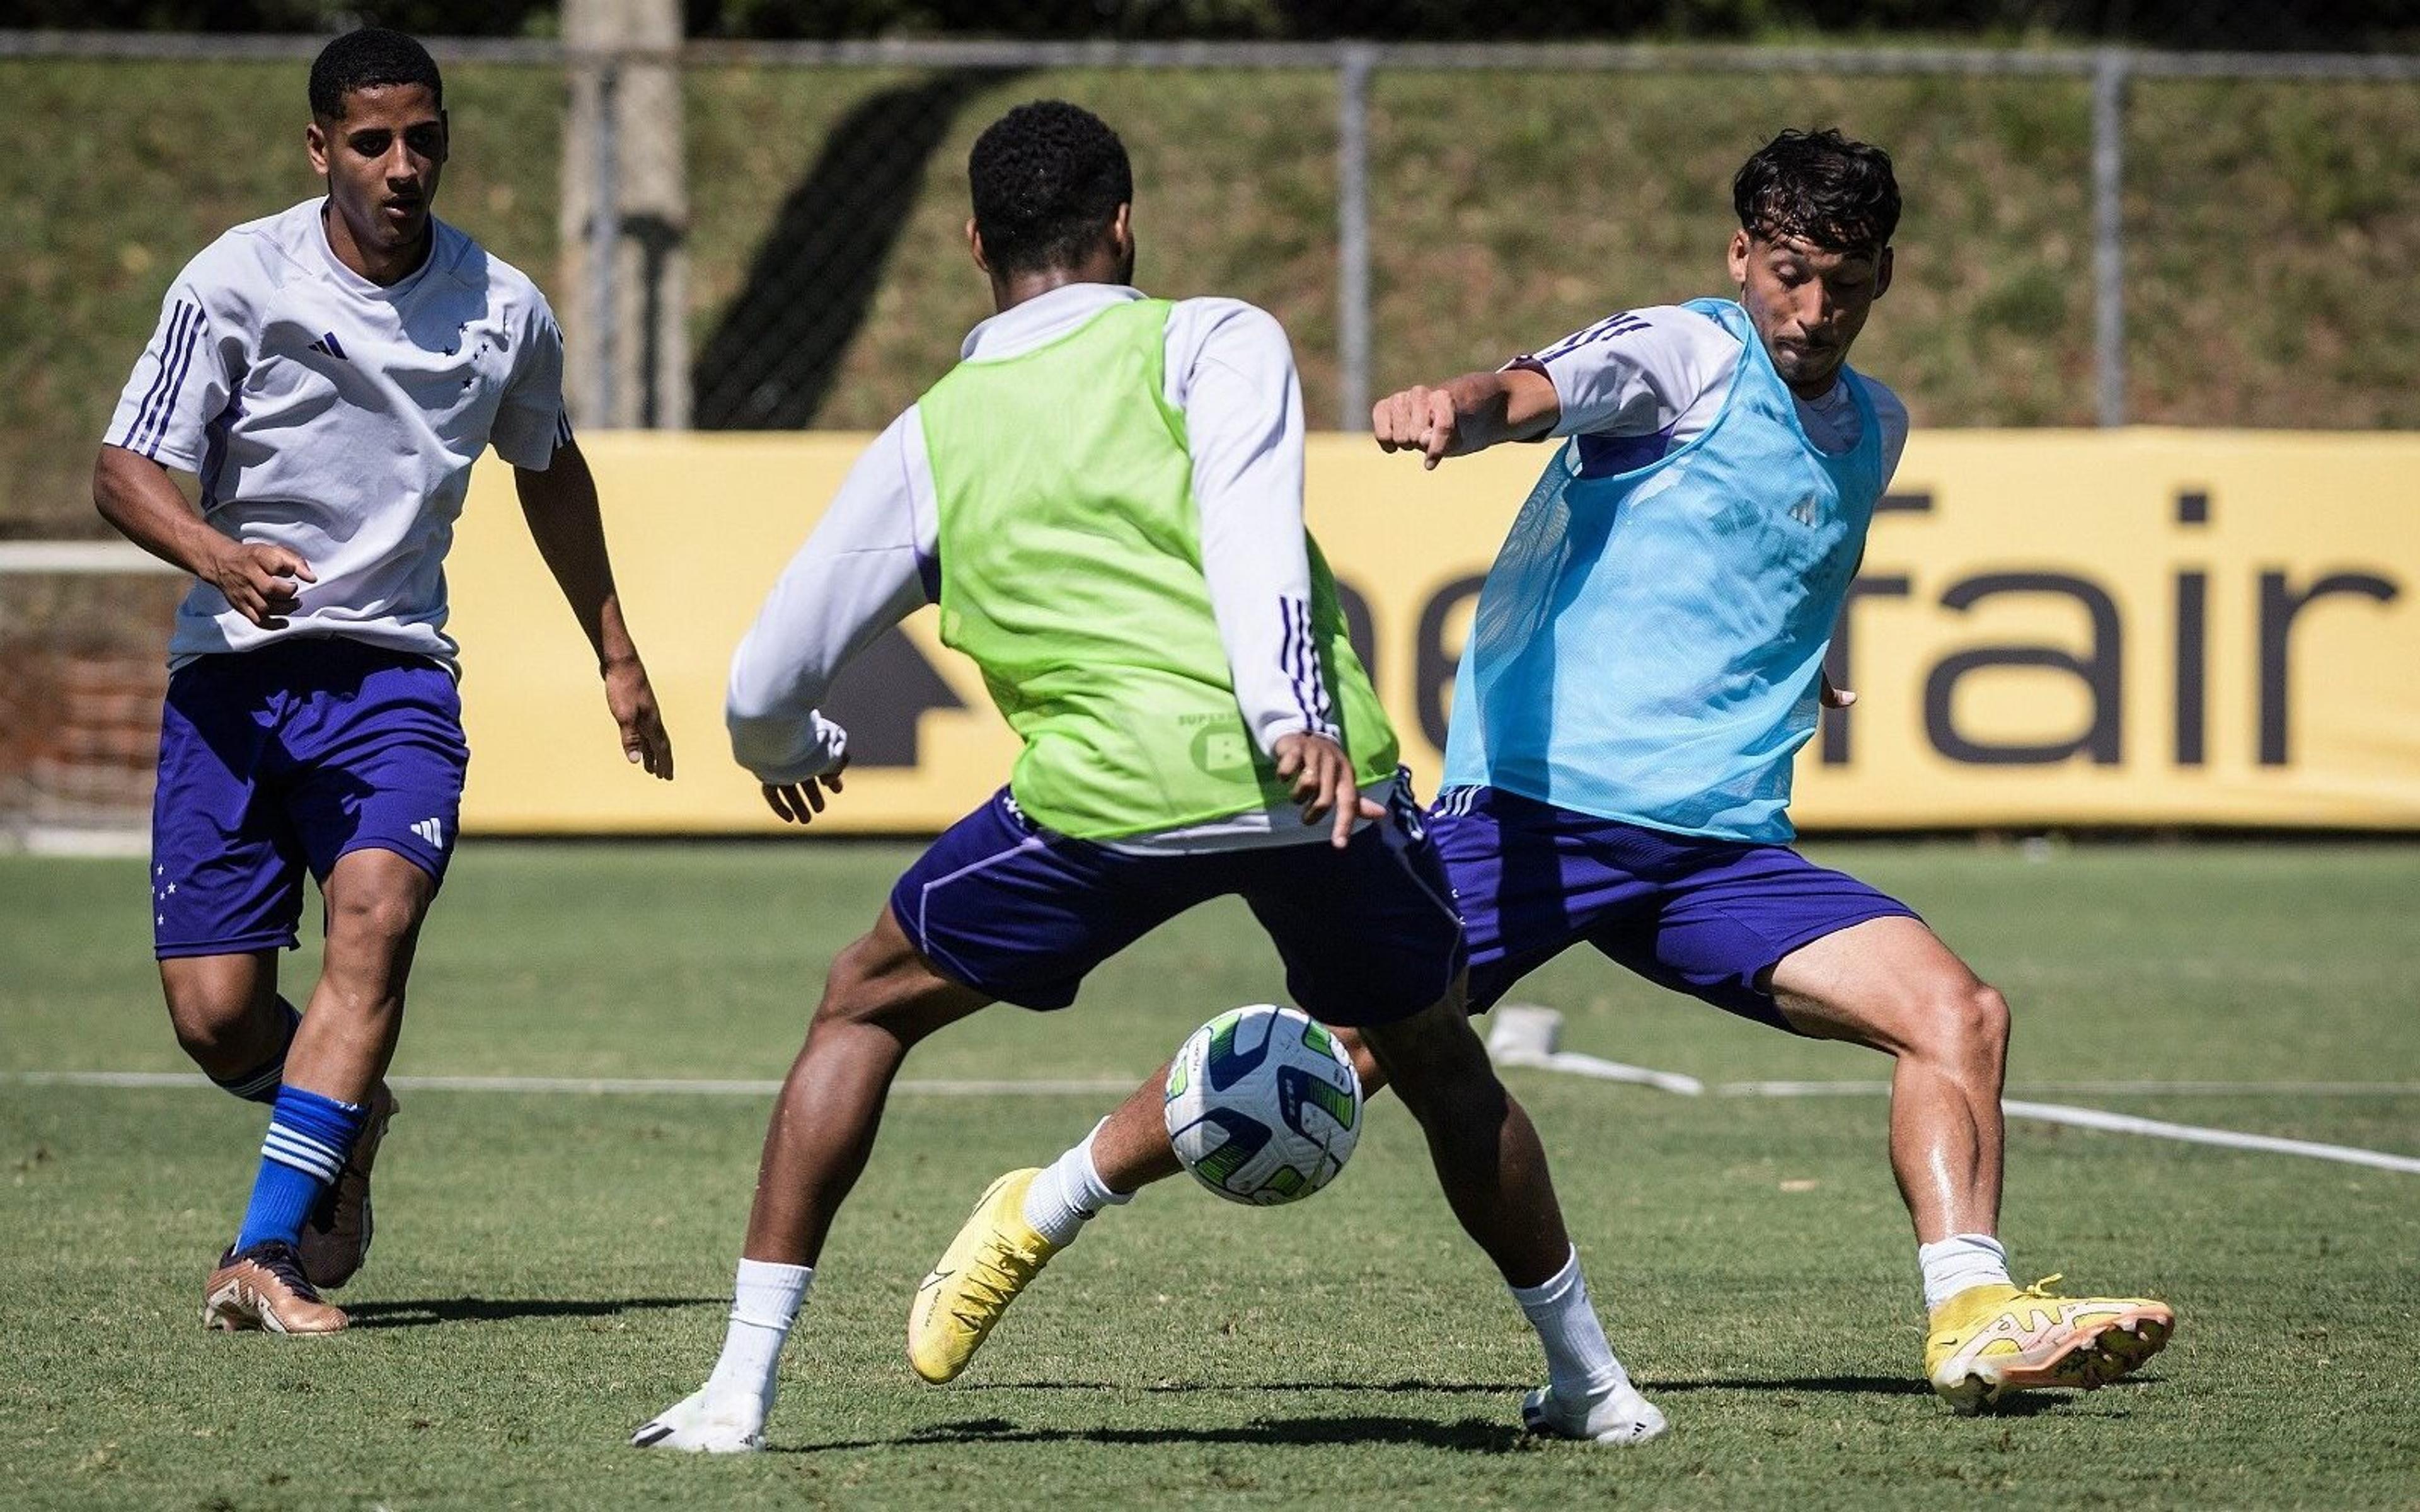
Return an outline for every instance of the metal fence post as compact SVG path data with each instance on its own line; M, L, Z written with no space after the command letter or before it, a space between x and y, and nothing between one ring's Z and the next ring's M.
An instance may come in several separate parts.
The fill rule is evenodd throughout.
M615 385L617 363L617 296L615 278L621 235L618 184L618 113L617 108L618 63L610 57L599 61L597 77L594 207L589 227L588 267L591 326L587 342L592 366L591 400L595 424L603 427L616 424Z
M2123 157L2126 91L2131 61L2125 51L2110 47L2098 53L2093 74L2092 101L2094 234L2095 343L2099 424L2118 427L2127 423L2127 381L2124 300Z
M1338 173L1339 255L1339 429L1350 433L1367 429L1370 410L1371 315L1367 121L1369 86L1378 53L1370 43L1349 43L1342 50L1339 70Z

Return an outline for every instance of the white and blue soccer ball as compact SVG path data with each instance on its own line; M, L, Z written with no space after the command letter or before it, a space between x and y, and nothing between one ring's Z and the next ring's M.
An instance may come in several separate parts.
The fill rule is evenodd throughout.
M1181 1163L1210 1191L1232 1201L1268 1207L1296 1201L1323 1188L1338 1175L1357 1141L1363 1105L1363 1090L1347 1054L1328 1032L1299 1011L1263 1004L1232 1010L1202 1025L1181 1046L1169 1072L1164 1108L1166 1126Z

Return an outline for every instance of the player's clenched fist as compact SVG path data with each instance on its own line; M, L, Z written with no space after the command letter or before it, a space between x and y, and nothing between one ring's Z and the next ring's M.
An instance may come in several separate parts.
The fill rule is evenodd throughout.
M276 629L282 618L297 607L301 583L317 582L316 576L302 556L286 548L270 545L231 542L209 562L204 577L222 593L231 607L256 625Z
M1460 422L1450 390L1417 385L1385 397L1373 408L1373 431L1383 451L1419 451L1423 455L1423 468L1434 469L1441 459L1456 454Z

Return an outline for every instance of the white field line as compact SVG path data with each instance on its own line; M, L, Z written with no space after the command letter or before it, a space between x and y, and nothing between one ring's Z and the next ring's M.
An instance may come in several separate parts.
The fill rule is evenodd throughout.
M781 1090L780 1081L662 1078L594 1078L514 1076L402 1075L390 1078L390 1085L400 1091L427 1090L484 1093L617 1095L681 1095L769 1097ZM934 1096L1047 1096L1130 1092L1140 1078L1114 1079L1015 1080L903 1079L892 1084L893 1094ZM186 1072L28 1072L0 1073L0 1084L139 1088L205 1089L212 1086L205 1077Z
M1500 1004L1493 1012L1487 1028L1487 1050L1497 1065L1550 1070L1594 1079L1646 1086L1678 1095L1699 1096L1706 1089L1700 1080L1682 1073L1664 1072L1557 1049L1563 1016L1556 1010L1533 1004Z
M2006 1117L2211 1146L2287 1154L2420 1175L2420 1159L2367 1149L2175 1123L2095 1109L2022 1100L2004 1100ZM1489 1053L1499 1065L1528 1067L1649 1087L1693 1097L1705 1089L1696 1078L1558 1050L1562 1014L1543 1005L1507 1004L1497 1008L1488 1037ZM2127 1095L2406 1096L2420 1092L2420 1085L2352 1083L2079 1081L2018 1085L2013 1090ZM1865 1097L1889 1094L1888 1081L1761 1081L1723 1084L1717 1095L1753 1098Z
M2008 1088L2011 1092L2071 1095L2368 1097L2420 1097L2420 1083L2364 1082L2098 1080L2010 1083ZM1879 1080L1777 1081L1726 1082L1714 1089L1721 1096L1778 1098L1888 1095L1890 1083Z
M2216 1147L2286 1154L2420 1175L2420 1159L2369 1149L2164 1121L2085 1107L2008 1099L2002 1104L2005 1117ZM2020 1089L2089 1089L2116 1093L2301 1093L2316 1089L2326 1095L2411 1095L2420 1089L2409 1084L2182 1083L2060 1083ZM1695 1093L1699 1086L1689 1078L1567 1053L1499 1057L1499 1064L1520 1065ZM1886 1082L1759 1082L1727 1084L1717 1088L1718 1096L1766 1098L1886 1095L1891 1088Z
M1877 1080L1731 1082L1708 1088L1694 1077L1565 1051L1536 1054L1516 1051L1497 1056L1497 1065L1551 1070L1595 1079L1647 1086L1683 1095L1765 1098L1885 1096L1891 1084ZM391 1079L397 1089L504 1093L770 1096L783 1085L774 1080L435 1075L404 1075ZM2420 1097L2420 1083L2147 1081L2010 1083L2011 1092L2161 1096ZM906 1079L893 1083L894 1093L933 1096L1063 1095L1131 1090L1140 1079ZM211 1085L196 1073L173 1072L35 1071L0 1073L0 1084L198 1089Z
M1699 1096L1706 1090L1704 1084L1695 1077L1627 1064L1573 1052L1538 1053L1517 1050L1497 1052L1494 1057L1497 1065L1547 1070L1606 1081L1646 1086L1678 1095Z
M2009 1099L2002 1106L2009 1117L2216 1147L2287 1154L2420 1175L2420 1159L2368 1149L2156 1120L2102 1110ZM487 1093L690 1095L768 1097L780 1089L778 1081L659 1078L590 1078L436 1075L392 1078L399 1090L440 1090ZM1047 1096L1117 1093L1130 1090L1134 1083L1124 1079L1005 1080L900 1080L892 1090L909 1096ZM1695 1079L1567 1052L1512 1058L1512 1063L1605 1080L1639 1084L1689 1094ZM209 1088L207 1079L190 1073L121 1072L29 1072L0 1073L0 1084L191 1089ZM1888 1091L1887 1083L1765 1082L1729 1084L1716 1089L1719 1095L1774 1098L1874 1094ZM2086 1084L2149 1094L2184 1087L2201 1091L2258 1089L2274 1094L2302 1092L2304 1085L2289 1083L2150 1083ZM2408 1084L2307 1084L2341 1094L2408 1095L2418 1089Z
M2006 1100L2002 1106L2008 1116L2090 1129L2232 1149L2280 1153L2420 1175L2420 1159L2362 1149L2167 1122L2088 1108Z

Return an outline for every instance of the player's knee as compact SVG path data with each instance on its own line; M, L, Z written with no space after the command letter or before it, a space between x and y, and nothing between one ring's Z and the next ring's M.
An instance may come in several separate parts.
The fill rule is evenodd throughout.
M1931 995L1925 1015L1927 1037L1937 1057L1955 1064L1996 1068L2004 1058L2009 1033L2010 1012L2004 995L1990 984L1972 980L1946 986Z
M1402 1024L1363 1029L1363 1039L1387 1085L1390 1085L1425 1125L1433 1117L1486 1121L1492 1110L1498 1110L1506 1095L1481 1042L1457 1009L1450 1015L1430 1011Z
M918 1001L920 983L901 968L896 950L875 933L853 941L834 957L814 1018L815 1025L832 1024L892 1028Z
M823 992L813 1019L815 1024L863 1022L869 1014L878 1011L879 995L875 991L867 940L860 939L844 948L835 955L828 970Z
M167 1009L178 1044L193 1058L207 1065L220 1058L245 1035L251 1006L248 995L207 987L172 984L166 990Z
M329 901L330 934L341 933L352 941L390 947L398 945L412 934L421 921L422 910L418 901L398 889L349 889Z

